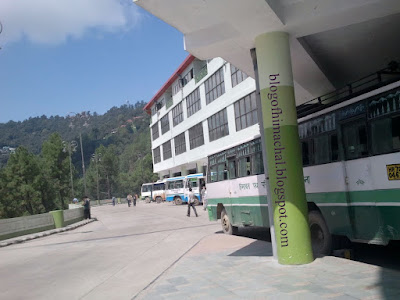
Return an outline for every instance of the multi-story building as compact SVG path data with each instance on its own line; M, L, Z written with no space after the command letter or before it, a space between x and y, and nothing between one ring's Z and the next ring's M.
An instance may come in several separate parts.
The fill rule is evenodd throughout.
M208 155L252 139L260 133L258 124L255 93L256 88L255 81L233 65L220 58L215 58L208 61L199 60L190 54L157 93L144 108L151 116L151 132L154 172L159 174L159 178L173 177L195 173L206 173Z

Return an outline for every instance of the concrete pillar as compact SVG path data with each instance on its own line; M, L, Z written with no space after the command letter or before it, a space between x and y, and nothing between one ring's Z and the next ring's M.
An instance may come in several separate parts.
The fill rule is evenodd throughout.
M186 176L187 174L187 170L185 166L181 166L181 176Z
M64 219L63 210L57 210L55 211L50 211L50 213L52 216L54 221L55 227L56 228L60 228L64 227Z
M263 133L265 138L270 187L269 202L269 208L273 207L273 214L278 262L282 264L304 264L312 262L313 258L308 220L308 212L304 184L301 152L298 132L297 117L294 93L293 80L288 34L283 32L273 32L260 35L255 39L258 70L258 80L261 96Z

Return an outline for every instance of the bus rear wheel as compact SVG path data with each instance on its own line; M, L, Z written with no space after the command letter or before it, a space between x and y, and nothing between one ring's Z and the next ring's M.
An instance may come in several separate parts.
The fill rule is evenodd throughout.
M308 216L311 236L311 240L312 248L314 256L327 255L331 254L332 248L332 237L322 215L319 211L313 210L315 211L310 211Z
M145 197L145 203L150 203L151 201L152 200L148 197Z
M221 214L221 222L222 228L224 233L227 234L231 235L234 234L234 235L238 233L238 227L232 226L232 224L227 214L225 209L223 207Z
M182 199L179 197L175 197L174 200L175 205L181 205L182 203Z
M158 196L156 198L156 203L158 203L158 204L162 202L162 197Z

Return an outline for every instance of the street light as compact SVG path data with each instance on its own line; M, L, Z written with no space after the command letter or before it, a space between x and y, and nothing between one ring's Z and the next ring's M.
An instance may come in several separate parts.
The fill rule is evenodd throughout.
M89 114L86 114L86 112L78 113L73 112L69 112L67 116L67 117L71 118L71 122L69 126L70 128L74 128L74 126L73 121L77 120L78 117L79 119L84 120L84 124L80 124L79 133L80 143L82 162L83 179L84 183L84 194L87 195L87 191L86 182L84 156L83 152L82 139L82 126L86 127L90 125L86 121L90 118ZM69 115L73 113L73 116Z
M78 142L74 141L69 142L63 141L64 151L68 151L69 156L70 172L70 177L72 193L72 198L76 197L75 196L74 191L73 177L72 166L72 160L71 155L72 157L72 152L75 152L77 147L77 143Z
M102 161L101 160L101 153L95 154L96 153L92 154L92 158L91 160L96 163L97 186L97 200L101 200L98 198L100 198L99 193L99 175L98 162Z

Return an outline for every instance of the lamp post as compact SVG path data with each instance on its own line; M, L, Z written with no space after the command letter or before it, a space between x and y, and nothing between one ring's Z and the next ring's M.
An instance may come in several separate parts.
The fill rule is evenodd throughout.
M63 141L64 149L64 151L68 151L69 156L70 172L70 177L72 194L72 198L74 198L75 194L74 193L73 174L72 169L72 160L71 155L72 157L72 152L75 152L77 147L77 143L78 142L74 141L69 142Z
M92 154L92 159L91 159L94 163L95 161L96 166L96 170L97 186L97 200L101 200L98 198L100 197L99 194L99 175L98 162L102 161L101 160L101 153L95 154L96 153Z
M73 112L69 112L67 117L71 118L71 121L69 127L73 129L75 125L72 123L76 120L78 120L80 126L79 131L80 146L81 150L82 166L83 177L84 187L84 194L87 195L86 177L84 157L82 141L82 126L86 127L90 125L86 121L90 118L89 114L86 114L86 112L78 113ZM83 119L84 123L82 125L82 121Z

